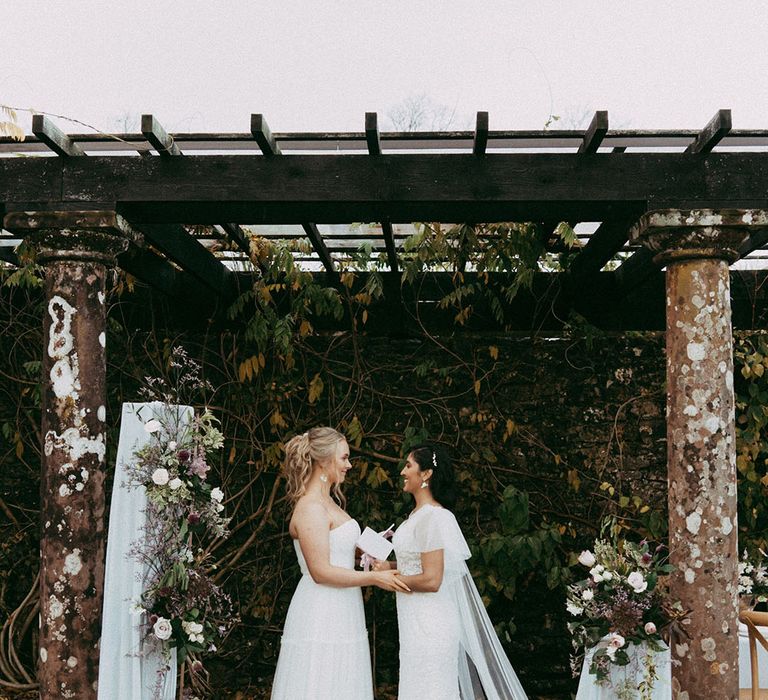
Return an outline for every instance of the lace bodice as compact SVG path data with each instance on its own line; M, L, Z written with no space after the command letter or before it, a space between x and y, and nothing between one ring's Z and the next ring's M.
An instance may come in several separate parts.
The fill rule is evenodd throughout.
M350 519L341 525L329 531L330 551L330 565L348 569L354 569L355 563L355 544L361 533L360 527L356 520ZM301 573L309 576L309 570L298 540L293 541Z

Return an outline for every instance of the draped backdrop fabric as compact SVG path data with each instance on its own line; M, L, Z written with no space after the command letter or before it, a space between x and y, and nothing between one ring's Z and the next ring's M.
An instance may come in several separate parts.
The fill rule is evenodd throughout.
M645 679L648 658L655 668L657 677L649 697L653 700L668 700L672 694L671 657L668 647L660 652L653 652L645 645L630 644L627 651L631 663L625 666L612 665L608 683L600 686L596 681L596 677L588 672L594 650L594 647L586 654L582 668L576 700L615 700L619 692L624 692L620 697L639 698L642 697L637 688Z
M170 668L165 674L161 673L165 663L159 646L153 648L144 641L143 618L132 610L140 598L147 572L145 566L129 555L131 546L142 537L146 518L146 493L144 487L128 487L129 469L134 452L145 445L152 438L143 426L151 418L160 418L171 408L180 415L180 426L191 422L194 410L188 406L171 407L160 402L123 404L120 433L110 511L106 558L98 694L98 700L173 700L176 693L176 658L174 649L170 660Z

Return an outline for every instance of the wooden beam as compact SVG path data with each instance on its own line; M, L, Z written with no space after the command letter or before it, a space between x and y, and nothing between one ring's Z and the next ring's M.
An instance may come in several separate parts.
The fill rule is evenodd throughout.
M39 114L34 114L32 124L32 132L53 151L58 155L64 157L81 157L86 155L84 151L57 127L47 116Z
M17 254L13 248L9 246L0 246L0 261L6 262L11 264L17 267L20 265L20 262Z
M392 272L398 272L399 269L394 240L393 229L392 224L388 221L382 221L382 232L385 244L388 262Z
M250 256L250 243L245 233L242 229L239 224L232 223L218 224L224 231L235 243L241 251Z
M212 295L207 292L201 294L197 291L203 289L197 280L190 273L177 269L166 260L149 249L136 247L132 245L126 252L117 257L119 267L143 283L172 298L198 304L205 298L210 299Z
M602 222L586 244L571 262L569 273L572 277L581 279L598 273L608 261L612 259L627 242L630 228L635 222L642 211L638 210L637 215L633 214L616 219Z
M264 156L270 157L274 156L281 155L281 150L270 129L263 115L261 114L251 114L251 132L258 144Z
M592 154L596 153L600 145L608 130L608 111L597 111L585 133L583 140L577 152L580 154Z
M366 139L369 155L381 155L382 152L380 142L380 136L377 121L377 112L366 112L365 117L365 129Z
M320 233L315 223L303 223L302 226L307 235L310 239L314 248L327 272L331 274L336 274L333 261Z
M183 226L176 224L144 224L135 225L153 246L160 250L171 260L190 273L200 282L222 297L228 297L233 289L233 274L190 234L186 230Z
M487 145L489 130L489 114L485 111L478 111L476 118L476 125L473 144L473 154L476 156L481 156L485 155Z
M161 157L170 157L181 156L182 153L175 141L165 130L156 118L150 114L144 114L141 118L141 131L144 136Z
M642 247L625 260L614 272L618 292L620 296L624 296L644 282L661 268L653 262L653 253L646 248Z
M37 202L53 207L77 204L85 209L90 203L114 202L135 222L163 222L267 224L329 223L388 220L393 223L420 221L539 221L551 218L576 221L603 221L654 203L655 208L675 207L689 202L703 208L768 208L768 153L714 153L698 159L682 153L598 153L587 159L572 153L542 154L488 154L480 159L471 154L384 154L375 158L365 155L298 155L282 158L263 158L233 155L189 156L174 159L126 157L72 158L0 158L0 205L4 202Z
M685 153L692 154L703 154L710 153L715 146L731 131L732 123L731 110L727 109L723 110L719 110L691 144L686 148Z
M768 242L768 231L763 230L752 234L740 249L739 254L740 258L742 258L754 251L765 246Z

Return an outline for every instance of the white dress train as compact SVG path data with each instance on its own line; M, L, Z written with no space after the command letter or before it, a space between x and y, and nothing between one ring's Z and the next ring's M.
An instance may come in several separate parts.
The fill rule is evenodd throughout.
M398 568L402 575L422 574L421 553L442 549L444 553L444 569L443 582L437 592L397 594L397 607L400 647L400 670L398 700L526 700L526 695L503 650L465 562L472 555L453 514L445 508L428 505L422 507L398 528L393 539Z
M294 546L302 575L289 606L271 696L272 700L373 700L373 691L369 645L365 621L361 589L356 587L337 587L315 583L310 574L298 541L294 540ZM330 563L334 566L353 569L355 564L355 544L360 535L360 528L356 521L349 520L329 532L330 546Z

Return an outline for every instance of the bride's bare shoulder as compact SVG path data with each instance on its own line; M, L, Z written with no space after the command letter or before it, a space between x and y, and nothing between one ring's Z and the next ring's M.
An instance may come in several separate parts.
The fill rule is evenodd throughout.
M305 523L318 524L322 522L329 523L331 519L329 514L321 499L312 495L304 495L297 500L291 519L291 529L294 530L297 525L301 525Z

